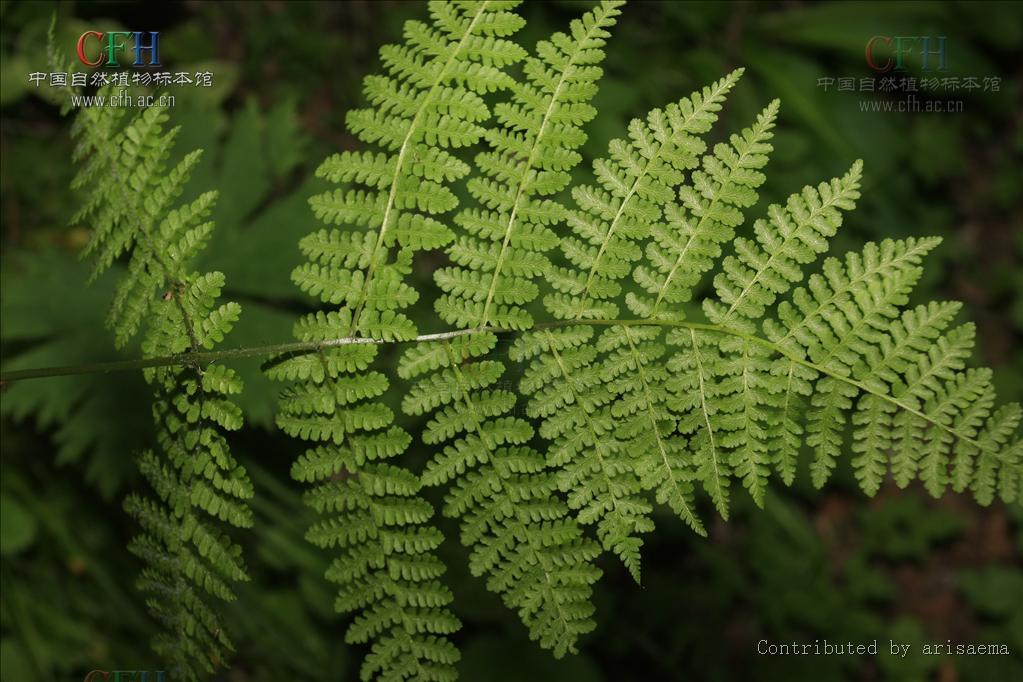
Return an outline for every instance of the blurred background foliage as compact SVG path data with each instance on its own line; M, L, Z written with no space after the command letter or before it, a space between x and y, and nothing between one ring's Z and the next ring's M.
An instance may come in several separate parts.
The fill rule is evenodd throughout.
M635 2L627 8L612 42L580 178L631 118L683 96L740 65L748 68L712 136L716 140L748 124L772 97L783 99L763 205L845 169L854 157L866 160L865 192L859 208L835 241L836 253L888 236L941 235L944 239L915 298L963 300L979 328L980 360L994 368L1003 399L1023 398L1023 91L1023 7L1018 3L936 2ZM859 494L847 466L824 492L813 491L802 477L793 490L776 490L760 513L742 495L733 521L711 523L709 540L698 539L667 516L646 544L645 584L639 589L612 560L597 595L600 626L579 655L557 662L528 641L519 625L466 569L464 552L453 540L445 545L462 631L463 679L474 682L669 680L1023 680L1023 516L1018 509L982 508L960 495L931 500L921 489L887 487L872 501ZM300 236L317 227L305 200L321 186L311 173L326 154L355 146L343 127L345 111L360 104L360 78L377 68L377 47L399 39L403 20L425 15L425 5L411 2L46 3L0 1L2 286L0 335L4 370L118 358L102 324L117 272L86 288L87 269L76 260L89 226L68 224L78 200L71 191L69 124L26 78L31 71L47 71L44 34L55 10L59 40L69 52L83 30L161 30L161 57L168 70L212 70L214 88L175 89L174 121L182 127L177 154L199 146L207 151L186 195L219 188L215 236L204 265L226 272L230 296L243 304L243 317L228 345L252 345L288 339L292 322L308 306L289 281ZM160 669L147 646L151 627L132 584L139 567L124 548L133 531L119 503L137 481L132 455L150 440L148 396L141 377L128 373L30 381L2 387L0 680L78 680L92 668ZM255 530L242 536L255 580L244 587L228 618L239 653L223 680L353 680L359 654L345 648L331 589L321 577L328 559L302 539L310 518L287 471L299 448L272 428L275 393L254 360L237 364L245 377L247 426L235 443L257 486ZM862 113L856 93L823 91L817 79L873 76L864 61L864 45L872 35L947 36L949 76L1000 77L999 91L962 93L963 113ZM758 639L880 641L879 657L765 657L755 654ZM585 2L529 2L521 42L530 46L585 10ZM948 641L1008 644L1008 657L922 656L919 644ZM425 289L441 256L417 262L416 275ZM906 659L885 654L887 639L916 644ZM414 312L424 332L439 328L428 303Z

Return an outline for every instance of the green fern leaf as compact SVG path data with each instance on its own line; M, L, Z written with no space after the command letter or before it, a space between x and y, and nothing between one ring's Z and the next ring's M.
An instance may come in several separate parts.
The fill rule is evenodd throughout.
M905 304L910 290L920 276L919 262L940 240L934 239L908 241L885 240L880 245L869 243L862 254L848 254L845 265L831 257L823 264L823 275L811 275L806 288L797 288L792 295L792 302L784 301L778 305L778 322L768 319L763 326L767 337L787 353L798 358L809 356L815 365L845 376L851 374L853 367L861 367L865 357L897 316L899 307ZM814 485L822 485L830 473L841 450L844 415L856 393L856 388L830 378L821 381L813 397L808 415L808 443L816 450L812 468ZM868 438L854 449L864 457L853 462L864 466L861 483L877 490L879 452L890 447L885 434L877 431L890 418L884 407L869 401L866 407L874 421L865 422L863 416L853 420L873 430L870 437L863 431L856 439Z
M769 448L772 463L785 485L791 485L795 478L797 461L805 430L802 422L808 399L813 393L813 382L819 377L818 373L811 369L790 359L783 359L772 363L770 373L778 379L770 383L773 396L771 403L772 409L767 415Z
M313 214L328 225L300 240L304 262L291 272L295 286L327 307L302 316L293 329L304 350L271 359L266 374L284 382L277 419L280 430L310 443L291 468L318 520L307 531L308 541L335 554L326 576L340 587L334 607L353 614L346 641L367 646L361 679L453 680L459 655L451 637L460 627L436 552L443 540L421 486L444 486L443 513L457 520L471 571L519 615L534 640L561 657L594 627L592 593L600 551L613 552L638 583L644 533L653 530L653 498L702 535L700 488L725 519L736 480L763 507L773 473L791 485L803 446L811 450L810 480L820 487L843 462L843 444L851 442L853 473L866 493L875 495L888 475L901 487L918 478L932 495L969 489L981 503L1018 501L1023 477L1020 405L996 406L991 370L967 367L977 331L971 323L954 325L961 306L951 301L905 308L937 238L886 239L811 270L859 198L862 165L858 160L845 175L794 194L744 231L744 211L757 204L780 104L772 101L749 127L708 151L703 141L743 70L634 121L593 166L593 182L573 186L607 43L622 2L606 0L528 53L509 39L523 24L511 1L430 2L429 21L407 21L402 43L381 48L383 71L362 81L367 107L347 113L347 129L364 148L332 155L316 173L335 187L309 200ZM183 680L218 667L232 646L209 599L231 600L247 569L230 530L252 526L252 483L230 452L225 434L242 426L239 373L193 355L221 343L240 318L239 305L221 300L225 276L190 270L212 235L213 191L182 203L179 193L201 157L196 151L167 167L175 136L164 110L82 109L73 128L83 206L76 218L94 228L87 248L97 275L126 260L108 319L119 347L141 334L145 357L174 355L181 365L148 367L159 446L138 461L156 499L131 494L124 506L143 528L129 548L147 563L139 581L163 630L154 646ZM406 389L401 410L424 421L418 439L431 454L421 477L400 464L412 441L385 401L391 378L378 367L381 344L411 343L397 367ZM441 250L448 263L434 271L436 315L455 329L421 337L408 311L423 294L410 281L416 252ZM496 342L503 333L516 333L507 358L524 366L515 383ZM713 294L696 307L688 304L713 269ZM517 413L514 382L527 398L524 418ZM552 319L535 323L536 299Z
M620 287L616 281L627 275L631 265L640 255L635 242L647 237L659 221L666 205L670 205L684 172L696 166L705 145L697 136L710 130L725 97L742 75L741 69L663 110L655 109L649 113L646 122L636 119L630 124L630 143L614 139L609 148L611 158L595 161L594 172L601 187L581 185L572 192L580 209L571 213L567 222L575 234L562 240L562 251L574 267L556 269L552 283L561 293L548 296L545 302L549 311L560 319L581 319L594 314L609 320L617 315L617 307L596 301L619 295Z
M445 500L445 514L460 517L463 542L471 548L470 567L474 575L487 576L487 587L501 595L506 604L519 612L532 637L559 656L575 649L576 638L594 628L589 586L601 573L591 562L599 550L585 537L563 503L556 497L546 461L528 445L534 433L527 421L507 414L514 403L514 393L496 387L505 369L502 363L490 360L470 361L490 352L497 339L491 334L478 334L430 344L439 351L425 363L422 346L405 357L399 371L404 378L413 378L428 372L403 399L403 410L408 414L434 413L423 434L425 443L451 442L429 464L422 480L429 485L454 483Z
M537 46L537 56L528 58L524 67L528 81L511 86L512 98L494 107L498 124L485 133L491 149L476 156L476 163L483 173L469 180L468 190L482 208L464 208L454 220L466 232L448 252L457 265L437 271L435 278L443 293L435 306L442 320L460 327L472 326L526 329L533 325L531 316L521 307L537 296L538 288L529 280L551 269L544 253L557 244L557 237L548 225L562 221L566 212L560 204L543 197L558 193L570 183L570 171L581 158L576 150L587 138L581 127L597 113L588 101L594 96L605 44L622 2L604 0L598 8L572 23L571 35L557 33Z
M664 363L666 347L658 341L662 331L654 327L615 326L609 329L598 339L598 349L609 354L602 364L601 377L612 394L618 396L611 408L611 415L620 421L616 434L627 443L627 448L636 458L636 471L642 488L654 491L658 502L667 505L698 534L705 535L706 531L695 510L692 461L685 439L675 433L676 419L667 407L670 396L666 386L670 374Z
M602 545L618 555L635 579L639 580L639 549L642 543L635 535L652 529L649 504L639 494L638 480L628 466L622 443L614 437L613 422L609 408L610 394L603 391L599 368L594 365L595 349L584 342L592 336L590 327L570 327L528 334L517 340L510 353L514 361L532 360L520 384L521 390L532 395L527 407L529 416L543 419L539 434L554 443L548 455L549 463L558 469L558 488L568 494L568 503L583 524L595 523Z
M730 494L729 479L731 472L728 455L721 440L722 434L715 415L720 412L719 401L727 396L726 389L720 379L725 369L718 347L720 340L713 334L699 333L696 329L674 330L668 337L668 343L683 350L668 360L668 369L672 376L665 383L672 396L669 405L678 420L679 433L690 434L689 449L693 452L695 475L709 495L721 515L727 519Z

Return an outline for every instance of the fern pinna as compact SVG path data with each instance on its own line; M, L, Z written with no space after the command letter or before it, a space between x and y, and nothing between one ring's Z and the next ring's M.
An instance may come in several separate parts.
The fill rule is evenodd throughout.
M412 251L441 247L453 238L450 229L435 217L454 208L458 201L448 185L470 171L453 151L480 141L490 112L482 96L513 84L503 69L524 57L523 49L506 39L524 23L511 9L516 2L486 2L430 3L431 24L410 20L405 27L406 45L381 48L387 75L367 77L363 88L372 107L348 113L348 127L364 144L382 146L383 152L344 152L325 161L318 173L334 182L355 182L365 189L330 192L310 200L317 217L346 229L321 230L304 239L301 246L309 261L293 272L297 286L339 309L308 315L296 325L296 335L303 341L344 340L315 354L280 359L269 371L273 377L300 382L282 394L278 423L285 432L320 443L295 462L294 477L315 484L307 501L326 517L307 533L313 543L342 550L327 575L341 586L336 606L343 611L363 610L347 632L349 642L373 642L362 669L362 678L436 680L454 679L458 652L447 637L461 625L448 608L453 596L439 580L444 570L434 553L443 538L431 524L432 506L419 496L419 477L386 461L402 454L412 438L393 423L392 411L377 399L389 387L386 375L369 369L377 353L373 341L409 340L417 336L415 325L400 311L416 301L419 294L402 279L410 273Z
M241 428L242 412L227 396L241 391L241 380L234 370L220 364L190 360L188 355L209 350L221 342L239 317L240 307L235 302L216 304L225 281L221 272L198 273L190 268L214 227L207 219L217 195L211 191L176 207L181 190L200 157L200 151L191 152L170 169L167 160L178 129L166 130L167 113L161 108L147 108L132 116L127 108L85 107L77 114L72 131L76 140L75 159L81 164L73 185L86 195L85 204L73 220L90 226L93 234L83 253L95 259L94 275L104 272L121 254L128 254L127 270L118 282L108 321L118 346L124 346L142 330L144 357L180 356L181 365L146 368L144 376L155 392L153 411L160 450L141 453L139 468L156 493L156 498L131 493L124 507L143 529L128 548L146 564L138 584L162 630L153 643L173 679L193 680L221 665L233 646L210 599L234 600L233 582L248 580L239 545L230 536L229 529L251 527L252 483L233 456L223 432Z
M434 446L451 441L428 465L422 480L428 485L451 484L444 511L461 519L462 541L471 548L470 569L474 575L487 575L487 587L501 595L505 603L519 613L532 637L559 656L574 649L578 636L593 629L590 586L601 574L592 561L599 552L558 497L544 458L529 445L534 433L528 421L511 414L517 399L512 391L496 387L506 368L498 359L474 360L494 349L496 336L486 333L411 348L404 356L398 374L419 380L402 403L406 414L433 414L423 433L423 442ZM582 159L577 151L586 138L580 127L597 113L588 101L595 95L604 46L622 3L606 2L572 23L569 33L558 32L538 45L523 67L525 79L512 84L509 98L495 106L496 120L486 133L489 149L475 156L480 173L468 182L468 191L479 205L463 208L453 220L464 232L447 250L455 265L437 270L434 278L443 293L436 302L437 314L446 322L467 329L503 328L524 329L533 325L525 306L539 294L534 279L551 268L545 253L558 242L550 226L563 220L566 210L551 197L570 184L569 171Z

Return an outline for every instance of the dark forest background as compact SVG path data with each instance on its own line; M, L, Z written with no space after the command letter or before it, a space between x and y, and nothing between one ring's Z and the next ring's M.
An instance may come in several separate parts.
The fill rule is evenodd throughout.
M865 187L860 206L834 241L838 254L882 237L943 236L913 300L958 299L978 326L979 362L994 367L1001 399L1023 399L1023 4L964 2L690 3L636 1L627 7L611 43L580 178L631 118L684 96L740 65L748 67L710 141L746 126L769 100L781 97L782 111L761 208L865 159ZM916 680L1000 682L1023 680L1023 515L1019 508L980 507L965 495L932 499L917 485L903 491L888 484L874 500L861 495L846 461L823 492L811 489L804 467L794 489L775 486L762 513L739 493L733 520L709 524L710 539L700 539L666 515L645 546L644 584L640 589L612 559L597 592L599 626L579 655L558 661L528 641L520 624L467 571L454 527L444 548L461 619L462 678L471 682L683 680ZM310 305L289 281L300 237L318 226L305 200L322 187L311 172L327 154L356 146L344 127L344 112L361 103L361 77L376 70L379 45L400 40L403 20L426 15L425 2L0 3L2 289L0 337L4 369L117 359L103 322L116 272L86 288L87 270L75 255L88 238L88 226L68 223L79 201L71 189L69 124L27 79L32 71L48 71L45 32L56 10L59 47L70 53L83 30L159 30L166 70L213 71L213 89L176 89L172 120L182 126L177 153L201 146L207 151L185 195L218 188L217 230L204 265L226 272L230 297L243 303L243 318L228 347L288 340L295 317ZM0 495L2 594L1 680L80 680L89 669L160 669L147 646L152 627L132 583L139 567L125 547L135 529L120 508L125 493L140 484L132 456L150 442L149 397L141 375L127 373L32 381L3 386ZM333 613L333 588L321 577L329 559L302 539L311 517L287 471L302 447L272 428L276 388L261 376L256 360L244 363L246 427L233 441L256 483L256 528L242 536L253 577L228 612L238 654L220 680L354 680L360 654L343 644L344 619ZM961 113L870 113L859 110L860 94L818 88L818 78L870 77L863 48L871 36L947 36L948 76L999 77L1000 89L939 94L964 101ZM761 657L755 642L880 641L879 657ZM528 2L520 41L529 47L585 10L586 2ZM923 642L1007 643L1011 656L924 657ZM417 314L423 333L440 329L426 295ZM885 654L888 639L915 645L904 660ZM418 262L417 276L426 288L436 262ZM913 56L905 75L925 77Z

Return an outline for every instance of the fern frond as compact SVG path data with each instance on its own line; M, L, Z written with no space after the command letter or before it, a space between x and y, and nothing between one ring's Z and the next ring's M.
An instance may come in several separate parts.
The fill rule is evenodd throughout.
M315 341L345 337L389 341L415 338L415 325L402 311L418 299L418 293L403 280L411 273L412 252L440 247L452 239L451 231L439 217L457 207L458 200L449 185L470 171L454 152L480 141L491 113L483 96L515 85L503 69L525 57L522 49L506 38L520 29L524 20L509 11L517 2L430 2L430 23L407 21L402 44L380 49L386 73L365 78L363 89L370 106L347 114L348 128L362 143L379 147L381 151L342 152L327 159L317 171L322 178L356 187L336 190L311 198L313 213L324 222L343 227L311 233L299 244L308 261L294 270L293 280L303 291L339 309L307 315L295 326L298 339ZM386 376L369 370L376 356L376 346L353 344L275 360L269 370L271 377L303 382L284 391L277 423L288 434L319 443L294 464L293 477L313 485L307 499L325 518L309 531L308 540L322 547L337 547L341 554L327 575L340 586L337 610L359 612L347 633L348 642L371 644L361 672L363 680L454 680L458 651L447 637L461 626L449 608L452 593L439 581L444 570L434 553L443 538L430 524L433 509L419 494L420 483L412 473L388 462L403 453L411 438L393 423L394 414L379 398L389 388Z
M148 368L144 375L155 391L154 415L161 454L143 453L138 466L156 494L156 501L134 493L125 500L125 510L140 524L142 532L128 547L146 564L138 586L149 595L147 603L163 630L152 643L175 678L192 681L222 665L232 646L209 599L234 600L233 583L248 579L240 548L226 530L252 526L252 514L248 502L254 491L247 474L232 455L223 432L241 428L241 409L226 396L241 392L242 382L235 371L217 364ZM94 277L108 268L123 254L128 254L127 272L119 281L107 323L114 330L117 346L123 346L144 328L143 355L153 357L210 350L228 334L241 313L237 303L217 304L225 281L221 272L201 273L189 269L214 228L207 220L217 195L211 191L188 203L173 207L201 153L189 153L170 170L166 164L177 130L166 130L167 114L160 108L145 109L133 117L108 107L87 107L80 110L74 128L79 171L74 183L87 197L75 220L87 222L94 230L84 253L94 258Z
M406 22L402 43L381 48L382 72L363 80L366 107L348 113L346 126L363 148L330 156L316 173L336 187L309 200L313 214L327 225L299 242L305 260L291 275L300 290L326 305L298 319L293 332L307 351L274 358L266 372L284 382L277 421L281 430L310 444L292 466L292 477L308 485L304 501L319 514L306 539L335 555L326 577L339 585L335 609L353 614L345 639L367 647L362 680L454 680L459 654L452 636L460 627L437 551L443 540L422 486L445 486L443 512L458 521L473 573L518 613L533 639L562 657L594 626L592 594L600 551L613 552L638 583L644 533L653 530L653 498L703 535L698 486L725 518L735 482L763 506L772 473L791 484L802 447L811 449L810 478L819 487L840 464L844 442L851 441L853 473L865 492L875 494L889 474L899 487L918 479L932 495L969 489L981 503L1019 500L1023 472L1020 405L996 406L990 369L967 367L977 333L971 323L955 325L959 303L931 303L904 310L936 238L887 239L841 258L824 258L819 274L808 274L858 199L862 168L858 160L845 175L794 194L743 233L744 211L757 204L780 104L772 101L749 127L708 151L700 136L709 131L742 69L639 120L593 166L594 182L570 188L574 207L559 202L579 162L608 40L622 1L606 0L528 54L509 38L523 26L513 0L430 2L430 20ZM86 197L77 219L94 228L86 250L98 275L120 259L128 261L108 318L119 347L141 334L146 357L174 355L180 366L149 367L159 448L138 458L156 498L131 495L124 506L143 528L129 548L147 563L139 581L163 630L154 645L182 680L217 667L232 646L210 601L229 600L248 573L232 530L251 526L252 483L231 453L224 433L241 427L240 376L224 366L193 361L223 341L240 317L239 305L221 301L224 275L191 270L210 236L215 193L178 201L200 152L167 167L175 137L163 109L84 108L74 126L77 187ZM386 398L391 378L378 367L380 345L418 340L399 360L398 376L410 382L401 410L425 421L419 439L432 454L421 477L399 464L414 439L398 425ZM408 310L422 295L410 282L415 252L443 250L450 264L435 270L436 313L455 330L420 337ZM518 386L528 399L523 419L496 338L519 331L508 358L526 365ZM714 293L699 306L688 305L712 269ZM552 320L534 323L537 298ZM472 203L458 211L461 180ZM468 164L469 148L486 145ZM636 319L617 319L624 305Z
M742 70L640 119L593 166L594 182L572 188L573 208L559 202L581 157L608 38L622 1L606 0L528 54L509 39L523 24L511 1L430 2L430 21L407 21L402 43L381 48L383 71L362 83L368 106L347 114L348 130L364 148L332 155L316 172L337 187L310 199L311 212L327 225L299 242L305 260L291 275L300 290L327 305L298 319L293 332L307 350L272 359L266 372L284 382L277 425L310 445L291 467L318 519L307 532L309 542L336 553L326 577L339 585L336 610L353 613L346 641L367 646L362 680L454 680L459 654L450 636L460 628L437 554L442 539L421 486L446 486L443 512L458 521L473 573L519 614L532 638L561 657L594 627L592 596L600 551L613 552L638 583L644 533L653 530L653 498L703 535L698 486L725 518L736 481L763 506L772 473L791 484L802 447L812 449L811 480L820 487L838 466L848 440L854 476L869 495L890 475L900 487L918 478L931 494L969 489L981 503L1018 501L1023 475L1020 405L996 406L991 370L967 367L976 332L972 324L953 324L961 306L951 301L904 309L937 238L884 240L841 258L824 258L819 274L808 274L858 199L863 165L858 160L845 175L795 193L743 233L744 211L757 204L780 104L772 101L749 127L708 151L700 136L709 131ZM175 135L161 110L86 109L75 122L77 186L87 194L78 218L95 227L87 250L98 274L127 254L128 265L109 314L119 346L143 331L146 356L185 354L183 366L146 369L155 391L159 450L139 458L157 501L133 494L125 505L144 530L130 548L148 563L139 581L165 631L155 644L184 680L218 664L231 646L207 598L229 599L247 571L230 529L250 526L252 485L229 451L224 432L240 428L243 415L230 398L243 388L232 369L188 361L188 355L220 344L240 317L236 303L219 303L225 277L189 269L211 235L214 192L180 204L177 195L200 157L197 151L166 168ZM426 422L419 437L431 455L422 477L399 465L411 442L385 399L391 379L377 367L380 345L418 340L399 360L398 376L410 382L401 410ZM442 250L451 263L435 271L436 313L455 330L420 337L408 310L421 296L410 282L415 252ZM529 398L522 419L496 339L518 331L508 358L526 365L517 387ZM699 306L688 305L713 269L713 293ZM537 298L552 320L534 323ZM462 180L472 203L458 211ZM521 81L507 71L523 61ZM486 145L468 164L469 147ZM636 319L617 319L624 305Z

